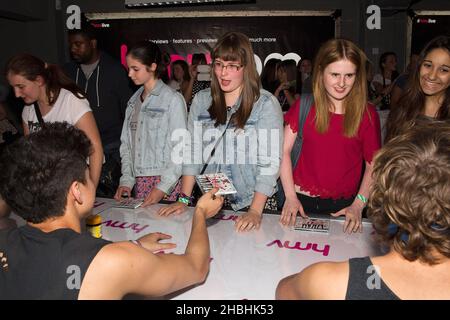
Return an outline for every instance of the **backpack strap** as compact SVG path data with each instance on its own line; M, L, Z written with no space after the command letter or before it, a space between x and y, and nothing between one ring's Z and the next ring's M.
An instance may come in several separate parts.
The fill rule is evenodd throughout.
M294 169L299 159L302 147L303 139L303 129L308 115L310 110L313 103L313 94L302 94L300 99L300 103L298 132L292 149L291 154L292 169ZM277 186L278 190L277 197L277 206L280 211L284 205L285 199L284 190L280 179L278 179Z
M45 122L44 121L38 105L36 101L34 104L33 104L36 115L38 120L41 127L42 128L46 127L45 126Z
M313 94L302 94L300 100L300 105L298 125L298 131L297 135L291 154L292 168L296 168L295 167L300 156L301 151L303 142L303 131L306 120L310 110L313 103Z

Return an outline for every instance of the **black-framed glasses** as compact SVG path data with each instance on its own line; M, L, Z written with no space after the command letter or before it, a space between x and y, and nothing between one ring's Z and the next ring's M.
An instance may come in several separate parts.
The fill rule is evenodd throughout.
M233 63L225 65L225 64L220 61L214 61L213 63L213 67L215 71L223 72L221 71L224 69L231 73L235 73L239 71L243 66L242 64L233 64Z

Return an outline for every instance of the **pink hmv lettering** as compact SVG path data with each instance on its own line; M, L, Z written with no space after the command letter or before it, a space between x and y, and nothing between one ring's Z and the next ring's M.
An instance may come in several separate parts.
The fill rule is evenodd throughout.
M238 215L226 214L219 214L215 216L214 215L213 219L222 220L230 220L234 221L239 217Z
M311 250L323 254L323 256L328 256L329 254L330 249L330 245L326 244L323 249L318 249L318 244L314 243L306 243L308 244L302 246L302 242L297 242L293 245L290 244L290 241L285 241L283 244L281 240L275 240L265 245L269 247L275 245L276 245L281 249L293 249L298 250L307 251Z
M131 223L119 221L108 220L101 223L108 227L115 228L127 229L131 229L135 231L135 233L139 233L149 226L150 225L145 225L141 226L140 224L136 223Z

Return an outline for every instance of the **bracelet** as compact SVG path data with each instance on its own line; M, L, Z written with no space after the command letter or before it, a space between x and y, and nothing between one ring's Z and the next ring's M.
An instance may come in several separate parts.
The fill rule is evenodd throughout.
M178 196L177 202L178 202L188 205L191 203L191 197L190 197L187 195L183 193L180 193Z
M177 201L178 202L188 205L189 205L189 198L187 198L179 197Z
M137 239L135 240L128 240L131 242L141 247L143 247L142 243Z
M366 197L361 194L357 194L357 199L361 200L365 205L367 202L368 201Z

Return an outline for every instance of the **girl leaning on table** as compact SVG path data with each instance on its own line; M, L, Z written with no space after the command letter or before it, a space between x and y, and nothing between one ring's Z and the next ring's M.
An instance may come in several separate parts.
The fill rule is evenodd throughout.
M171 155L172 151L176 144L171 138L172 134L175 130L185 130L187 115L186 106L183 96L162 82L159 77L165 68L161 53L157 45L151 42L142 42L132 47L126 57L129 70L128 74L135 84L141 86L129 100L121 136L121 143L120 150L122 166L122 175L120 179L120 185L115 195L115 199L119 201L124 195L131 196L131 190L135 187L135 198L144 199L143 207L160 202L163 198L175 201L180 189L179 179L181 175L182 165L173 161Z
M89 157L89 173L96 187L98 184L102 166L103 150L99 132L91 109L85 95L73 81L65 75L59 66L45 63L39 57L24 53L13 56L6 65L6 76L9 83L13 88L17 98L22 98L25 104L22 114L22 123L25 136L41 129L46 123L59 122L66 122L83 131L91 141L93 150Z
M202 168L206 166L205 173L223 172L230 178L238 193L227 197L228 203L234 211L242 210L246 212L237 219L235 227L237 231L247 231L259 228L267 201L275 192L280 162L283 130L282 112L279 103L273 95L262 89L256 68L253 51L248 38L243 33L231 32L226 34L219 40L212 53L213 67L211 88L203 90L196 94L191 107L187 126L191 136L189 146L184 154L185 160L183 166L182 193L177 203L160 210L160 215L178 214L184 211L195 184L195 175L201 174ZM208 159L212 145L218 143L214 156ZM200 157L200 163L193 162ZM190 149L191 153L186 152Z
M335 217L345 215L344 231L353 232L362 231L362 211L366 204L371 183L372 159L375 153L380 147L380 129L379 118L374 107L367 103L367 93L365 68L366 60L365 54L354 44L348 40L332 39L322 45L316 57L313 76L313 97L302 96L301 99L313 98L313 102L309 104L299 101L285 114L285 121L283 155L280 176L286 199L282 211L280 222L285 225L294 225L297 213L304 217L308 214L330 214ZM291 153L299 131L303 140L300 153L291 161ZM300 105L304 108L310 107L303 128L299 127ZM292 161L296 161L294 167Z

